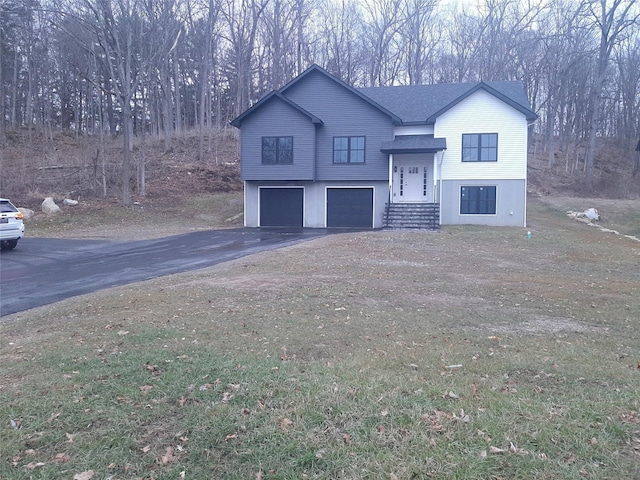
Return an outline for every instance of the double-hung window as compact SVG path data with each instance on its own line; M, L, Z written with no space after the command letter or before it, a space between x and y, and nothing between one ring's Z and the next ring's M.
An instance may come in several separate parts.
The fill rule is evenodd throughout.
M462 134L462 162L493 162L497 161L498 143L498 133L484 133L480 134Z
M334 163L365 163L365 136L355 136L353 137L334 137L333 160Z
M460 214L496 214L496 186L461 186L460 205Z
M283 136L281 137L262 137L262 164L293 164L293 136Z

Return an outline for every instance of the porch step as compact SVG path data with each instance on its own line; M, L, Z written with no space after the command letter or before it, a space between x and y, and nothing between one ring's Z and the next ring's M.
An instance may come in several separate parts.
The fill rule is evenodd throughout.
M392 203L386 205L385 212L385 229L396 230L411 229L439 231L439 219L440 211L438 203Z

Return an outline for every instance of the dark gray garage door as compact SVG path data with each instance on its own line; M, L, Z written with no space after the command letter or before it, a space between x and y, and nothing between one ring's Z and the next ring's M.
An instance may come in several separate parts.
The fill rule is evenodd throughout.
M327 227L356 227L373 228L373 188L327 188Z
M260 188L260 226L265 227L272 226L303 227L303 194L304 190L301 188Z

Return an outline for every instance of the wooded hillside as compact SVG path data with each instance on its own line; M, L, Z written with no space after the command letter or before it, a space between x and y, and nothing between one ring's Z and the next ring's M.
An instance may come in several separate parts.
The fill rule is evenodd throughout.
M185 161L226 162L215 154L222 137L232 142L227 123L270 90L280 87L314 62L354 87L499 80L521 80L539 119L534 125L535 139L531 146L537 160L534 167L594 193L603 190L640 196L634 177L640 166L639 153L635 150L640 134L640 4L635 0L484 0L464 5L432 0L4 0L0 5L0 135L3 191L33 189L35 185L19 180L35 169L66 177L66 170L50 160L61 137L78 143L92 179L80 181L73 191L109 193L119 190L124 204L131 202L131 192L145 194L147 159L143 145L160 145L164 152L176 151L186 134L197 146ZM110 140L118 137L119 148Z

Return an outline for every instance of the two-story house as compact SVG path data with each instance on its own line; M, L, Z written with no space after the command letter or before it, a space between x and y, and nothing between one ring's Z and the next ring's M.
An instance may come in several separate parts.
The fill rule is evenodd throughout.
M279 90L271 92L230 123L241 129L241 174L245 187L245 225L251 227L279 226L320 228L327 227L355 227L376 228L399 226L415 227L454 224L476 224L510 226L526 226L526 205L528 126L536 117L519 82L489 82L368 88L356 89L314 65ZM426 215L432 218L425 224L418 220Z

